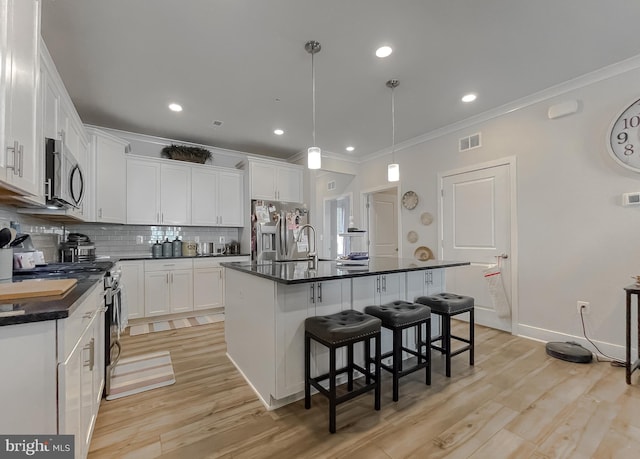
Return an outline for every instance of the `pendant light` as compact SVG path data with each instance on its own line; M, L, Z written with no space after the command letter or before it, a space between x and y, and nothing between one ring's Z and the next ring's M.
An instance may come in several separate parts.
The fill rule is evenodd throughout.
M321 46L319 42L311 40L305 44L305 50L311 55L312 71L312 99L313 121L313 146L308 148L308 169L321 169L321 149L316 146L316 126L315 93L315 79L314 58L314 54L321 50Z
M395 79L391 79L386 82L387 87L391 88L391 103L392 125L392 163L388 165L388 182L395 182L399 181L400 177L400 173L399 164L395 160L395 99L394 90L399 84L399 80Z

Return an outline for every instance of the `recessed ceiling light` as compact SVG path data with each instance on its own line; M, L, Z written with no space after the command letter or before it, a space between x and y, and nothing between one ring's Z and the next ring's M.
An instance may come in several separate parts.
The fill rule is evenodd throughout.
M276 129L272 132L274 132L274 134L279 136L284 134L284 131L281 129Z
M376 56L380 58L384 58L389 56L392 52L392 48L388 46L382 46L376 50Z
M348 146L347 148L346 146L346 151L351 152L353 152L355 148L352 146Z
M170 110L177 112L181 112L182 110L182 106L178 104L174 103L172 103L168 106Z
M476 100L477 97L476 94L470 93L465 95L464 95L461 100L466 103L472 102L472 101Z

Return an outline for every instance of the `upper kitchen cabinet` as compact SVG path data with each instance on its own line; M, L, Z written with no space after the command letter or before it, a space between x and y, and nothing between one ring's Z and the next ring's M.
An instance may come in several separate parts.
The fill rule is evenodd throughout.
M251 199L258 199L291 202L303 202L303 170L301 166L266 161L250 160L249 165Z
M126 223L134 224L191 225L191 168L187 166L169 164L164 161L138 157L127 157L126 162L127 204Z
M202 167L192 166L192 224L198 226L213 226L240 227L244 225L244 203L243 174L238 171L218 169L206 166Z
M127 218L126 195L126 163L125 150L128 146L128 142L98 129L87 126L86 130L90 138L90 175L95 179L91 181L95 185L93 192L91 221L110 223L126 223Z
M41 189L40 173L41 162L37 160L41 151L36 134L39 66L38 52L40 16L40 2L35 0L0 0L0 121L0 142L2 149L0 156L0 183L3 187L19 194L36 195Z

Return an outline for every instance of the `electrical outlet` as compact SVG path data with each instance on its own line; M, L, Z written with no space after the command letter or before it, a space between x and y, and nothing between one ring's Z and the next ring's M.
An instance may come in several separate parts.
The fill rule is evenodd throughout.
M225 242L225 238L224 236L220 236L219 238L219 242L220 244L224 244Z
M581 312L581 310L583 314L589 314L590 308L590 303L586 301L577 301L577 308L578 312Z
M137 235L136 238L136 244L143 244L144 242L143 236L141 235Z
M194 242L197 243L201 242L200 241L200 240L199 236L195 236L194 238Z

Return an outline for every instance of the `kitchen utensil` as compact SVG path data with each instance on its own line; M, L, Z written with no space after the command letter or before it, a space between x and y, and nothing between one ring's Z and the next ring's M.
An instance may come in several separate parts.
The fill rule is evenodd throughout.
M415 258L420 261L426 261L430 259L435 259L432 250L425 246L420 246L415 250L414 255Z
M9 244L14 241L19 231L18 230L13 228L9 228L9 229L11 233L11 239Z
M0 231L0 248L3 248L11 242L11 232L9 228L2 228Z
M37 279L33 280L26 280L21 282L17 282L9 284L3 284L0 290L0 300L9 300L23 298L30 298L43 296L60 295L67 292L77 284L77 279L62 279L48 280Z
M27 240L30 236L29 234L22 234L14 239L9 245L11 247L15 247L20 244Z
M211 242L202 242L198 244L198 253L201 255L210 255L214 253L214 244Z

